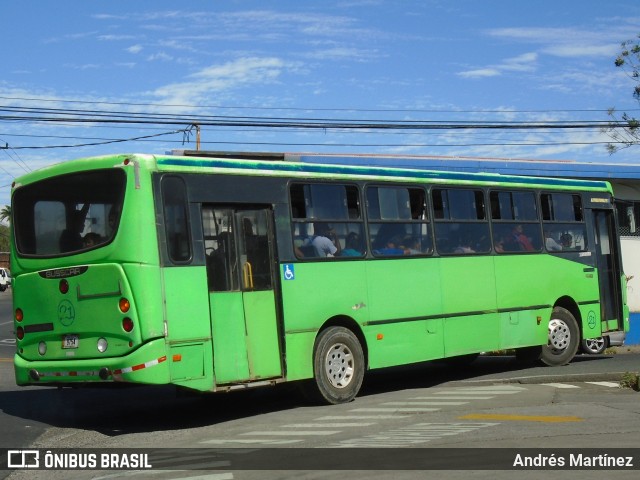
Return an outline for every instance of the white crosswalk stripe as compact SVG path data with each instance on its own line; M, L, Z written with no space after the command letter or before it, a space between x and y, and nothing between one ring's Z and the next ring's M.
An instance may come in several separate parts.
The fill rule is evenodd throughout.
M490 386L471 386L428 389L428 395L411 397L404 401L388 401L366 407L353 408L341 415L326 415L304 422L284 424L275 429L245 432L236 436L240 438L206 440L200 443L212 445L284 445L304 442L306 438L325 437L342 433L344 429L353 429L370 427L386 420L396 420L408 418L413 415L440 411L444 408L466 405L475 400L491 400L497 396L515 394L526 391L526 388L513 385L494 385ZM436 424L423 423L413 426L365 437L356 441L344 441L346 446L400 446L421 443L445 436L461 433L483 427L476 424Z
M595 381L593 382L584 382L586 383L601 386L612 388L619 388L620 384L615 382L599 381Z
M540 385L543 385L553 387L561 389L574 389L581 388L578 386L569 384L559 383L544 383Z
M488 427L499 425L498 423L420 423L407 427L399 428L386 432L382 432L357 438L339 441L334 446L353 448L371 447L386 448L420 444L439 439L443 437L457 435Z

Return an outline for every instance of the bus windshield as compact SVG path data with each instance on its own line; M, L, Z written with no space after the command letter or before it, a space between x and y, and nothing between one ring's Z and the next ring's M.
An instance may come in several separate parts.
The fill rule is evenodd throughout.
M21 187L16 190L13 201L13 217L16 245L18 253L25 256L55 256L66 255L95 248L109 243L115 235L120 218L125 188L125 173L119 169L108 169L66 175L48 179Z

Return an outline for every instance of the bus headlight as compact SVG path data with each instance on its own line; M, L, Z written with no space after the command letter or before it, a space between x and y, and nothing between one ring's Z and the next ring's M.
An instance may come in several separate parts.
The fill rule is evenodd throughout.
M47 346L45 342L44 341L40 341L38 345L38 353L42 356L44 356L45 355L47 350Z
M108 343L106 339L104 338L100 338L97 342L97 348L100 353L104 353L107 349L108 347Z

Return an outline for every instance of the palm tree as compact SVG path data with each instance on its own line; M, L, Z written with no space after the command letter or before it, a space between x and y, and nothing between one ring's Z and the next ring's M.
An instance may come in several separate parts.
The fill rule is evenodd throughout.
M11 206L7 205L0 210L0 221L8 221L8 223L11 219Z

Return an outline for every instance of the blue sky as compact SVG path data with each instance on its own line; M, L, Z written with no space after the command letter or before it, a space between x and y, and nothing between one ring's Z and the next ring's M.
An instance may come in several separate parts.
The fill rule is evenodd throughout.
M606 110L611 107L639 116L640 105L632 96L634 82L612 64L623 41L640 35L640 3L635 0L539 0L527 2L508 0L458 0L188 1L41 1L3 1L3 24L0 34L2 61L0 80L0 108L37 108L173 115L205 115L352 120L468 122L472 121L573 122L609 120ZM394 153L625 162L637 160L640 146L609 156L602 144L610 139L596 129L548 131L482 131L474 130L360 131L202 127L202 149L217 150L300 151L354 153ZM175 133L140 141L78 147L69 146L167 133L188 125L120 125L52 123L1 120L0 125L0 152L0 206L9 202L9 183L25 171L77 157L118 152L162 153L183 146L184 134Z

